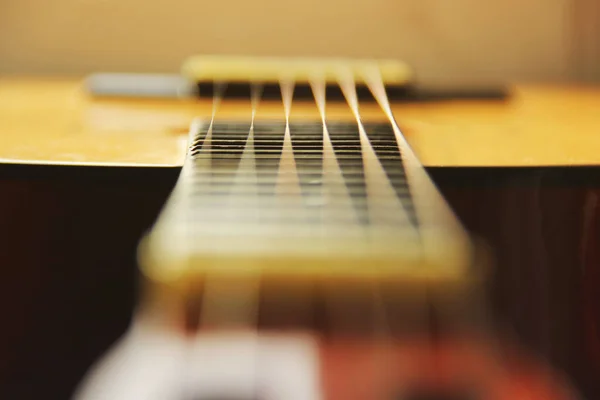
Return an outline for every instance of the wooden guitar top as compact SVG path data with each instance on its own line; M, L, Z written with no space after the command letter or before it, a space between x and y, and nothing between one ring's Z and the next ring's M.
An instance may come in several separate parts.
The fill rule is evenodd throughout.
M180 167L184 160L189 126L193 118L210 114L211 100L174 100L92 99L83 91L82 80L77 78L32 78L4 77L0 80L0 161L4 163L174 167ZM570 86L524 86L515 87L511 98L505 102L481 101L458 101L433 103L395 104L393 110L407 139L424 166L555 166L600 164L600 117L600 88L585 88ZM234 117L246 117L248 104L242 101L223 103L220 113ZM257 113L264 117L281 118L282 106L278 103L263 103ZM319 117L313 104L294 103L292 114ZM328 114L339 118L353 118L345 104L328 104ZM365 118L376 119L383 118L377 105L361 104L361 112Z

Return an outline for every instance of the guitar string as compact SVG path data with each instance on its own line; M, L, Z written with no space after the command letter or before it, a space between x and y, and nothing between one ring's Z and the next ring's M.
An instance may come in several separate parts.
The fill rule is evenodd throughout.
M256 84L251 87L250 101L251 109L251 120L248 134L242 154L234 176L232 180L226 207L227 213L225 216L229 223L234 224L243 218L252 222L258 224L260 220L259 209L259 201L258 178L256 166L255 149L255 138L254 125L257 111L261 98L263 90L263 84ZM214 173L213 178L211 188L215 187ZM225 182L228 187L230 182Z
M296 221L303 222L306 218L301 197L301 190L297 167L293 149L290 128L290 116L295 86L294 77L283 77L280 81L280 89L284 111L285 123L284 138L279 163L276 187L276 194L277 206L281 213L281 219L284 221Z
M453 230L452 234L461 240L466 240L463 229L452 211L449 207L439 191L431 180L400 129L392 111L380 71L376 67L372 66L363 69L363 77L369 89L386 115L393 129L400 150L409 188L415 189L413 193L416 215L419 221L420 232L431 231L442 223L448 230ZM421 239L426 239L422 245L428 250L435 249L437 236L426 236Z
M227 89L228 82L215 82L213 86L214 87L212 104L211 115L206 134L199 151L206 153L210 153L212 145L212 133L215 119ZM208 158L194 157L192 163L185 162L182 171L182 175L188 177L187 179L191 181L198 181L200 178L206 180L206 171L210 171L210 161ZM192 189L195 185L181 185L180 188L186 190L184 193L184 199L190 199L193 197L188 189ZM199 126L198 129L194 129L189 132L192 136L189 140L193 145L196 141L196 137L203 126ZM191 209L190 204L186 204L186 209Z
M277 171L275 195L276 201L276 208L280 212L279 217L288 228L295 223L302 223L309 218L309 214L303 202L299 171L296 161L292 140L290 122L294 93L296 85L294 75L284 74L279 78L279 83L285 123L283 143ZM295 311L294 322L310 319L311 315L310 304L306 304L306 298L312 293L311 288L303 288L299 286L286 291L284 298L286 306Z
M229 325L248 327L256 325L259 287L259 279L254 272L246 275L237 270L238 274L234 280L231 276L221 277L212 277L205 280L202 316L202 326ZM262 93L262 86L254 84L252 88L251 111L251 120L249 136L241 162L245 170L255 171L254 163L252 158L253 152L253 135L254 121ZM215 92L213 104L219 104L223 96L223 92ZM236 195L231 195L230 199L236 200ZM210 124L213 125L215 112ZM236 216L232 214L233 224Z
M310 81L311 88L315 103L319 111L321 117L323 133L323 170L322 185L325 205L322 209L321 213L323 216L323 226L327 229L328 223L335 212L335 207L331 203L331 198L334 191L340 194L345 201L340 204L344 207L344 211L352 215L355 213L352 206L350 196L347 190L339 163L335 157L326 157L327 154L334 154L333 144L327 128L326 105L326 90L324 78L315 74ZM345 306L343 293L340 293L337 287L326 287L323 294L329 322L332 333L336 335L338 330L344 332L344 319L346 307ZM353 218L353 222L358 222L358 217ZM349 382L350 386L356 382Z
M335 156L331 157L327 157L327 155L334 155L333 143L326 124L327 119L326 112L326 89L324 77L315 75L310 80L310 84L314 99L320 115L322 123L323 145L322 153L323 157L321 187L324 206L320 208L322 225L326 230L335 221L344 216L349 216L349 222L352 226L358 224L359 218L352 204L351 194L346 185L339 162Z
M347 68L338 72L338 83L355 117L359 129L365 176L369 213L372 222L379 225L387 218L397 218L401 226L409 226L408 217L402 205L399 201L378 157L372 147L363 124L359 108L359 102L354 75ZM374 333L376 344L374 357L378 375L381 380L379 387L380 395L386 397L393 389L386 386L390 383L385 379L385 374L393 368L392 362L393 346L393 334L384 295L380 283L374 281L370 283L371 287L370 295L373 315ZM386 234L379 229L370 231L371 239L377 240L380 233Z
M363 165L367 195L367 204L370 223L370 228L369 236L376 241L382 235L388 234L380 228L386 225L392 219L398 226L410 226L409 218L402 204L399 200L381 163L371 144L364 127L360 113L359 104L354 77L349 69L342 69L338 74L338 83L355 117L358 127L361 147L360 152L363 159Z
M431 222L431 218L439 204L444 202L439 193L427 176L423 166L411 149L400 129L390 105L385 86L379 69L375 66L366 66L361 73L371 93L386 116L393 129L398 145L410 195L414 198L415 213L420 226L418 231L421 252L425 257L428 250L425 245L436 246L436 243L427 243L428 235L423 235L423 231L428 228L427 223ZM417 294L419 300L416 312L418 320L416 322L426 333L432 330L428 316L429 295L425 292Z
M309 81L314 99L321 117L323 133L323 171L322 186L324 199L326 206L322 208L323 224L326 229L332 219L340 212L353 216L352 223L357 224L358 218L352 204L350 194L346 187L339 162L335 157L327 157L328 154L334 154L333 144L327 128L326 100L326 88L324 78L316 75ZM353 295L348 293L346 288L335 285L325 285L321 292L327 317L329 332L334 338L350 329L353 329L355 314L348 311L353 309L355 305L352 300ZM346 384L350 393L359 393L362 384L356 380L349 380ZM331 200L338 196L344 200L336 202Z
M260 297L261 279L260 275L255 273L244 274L238 270L234 278L230 275L220 276L210 273L205 276L201 316L201 329L222 329L247 330L246 341L238 343L243 346L243 352L236 355L235 363L228 365L226 373L231 379L232 385L224 389L228 391L245 392L246 396L252 397L256 395L259 384L259 370L260 364L259 355L258 318ZM248 171L256 176L253 141L255 116L262 96L263 86L259 84L253 84L251 88L251 122L245 147L241 157L239 170ZM221 102L224 92L215 91L213 99L213 105ZM229 197L229 203L235 203L241 201L233 191ZM216 107L213 107L212 127L216 113ZM237 216L233 213L230 217L234 222ZM234 176L233 190L236 188ZM243 201L249 201L246 196ZM253 199L257 201L257 194Z
M415 207L421 227L420 233L426 233L420 236L423 252L430 252L440 245L440 235L430 234L437 226L444 225L444 237L452 237L456 244L471 242L462 227L442 195L428 175L402 133L393 114L382 77L378 69L372 66L363 70L363 76L369 89L384 112L393 128L399 145L409 185L415 200ZM435 305L438 315L443 318L439 323L443 327L453 329L456 317L454 313L457 311L464 316L469 314L487 335L494 330L487 312L486 299L484 292L484 288L478 285L471 285L462 289L461 300L467 304L467 310L453 310L453 301L446 301L439 297L424 300ZM499 351L499 346L493 342L492 351ZM492 341L497 340L492 334ZM426 311L421 313L425 317Z

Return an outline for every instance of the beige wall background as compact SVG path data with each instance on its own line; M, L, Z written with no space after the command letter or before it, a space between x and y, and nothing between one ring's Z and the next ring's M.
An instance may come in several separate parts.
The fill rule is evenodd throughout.
M196 53L378 57L402 58L414 65L421 81L432 83L475 83L508 80L530 81L570 79L595 68L593 57L584 58L580 53L593 53L594 44L578 48L573 45L574 14L589 15L581 5L577 8L573 3L597 3L591 0L277 0L0 0L0 74L78 74L96 71L141 71L164 72L177 71L183 58ZM583 57L587 68L581 67Z

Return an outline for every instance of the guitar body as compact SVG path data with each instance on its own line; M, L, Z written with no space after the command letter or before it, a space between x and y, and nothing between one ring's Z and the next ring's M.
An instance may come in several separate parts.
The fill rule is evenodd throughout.
M184 158L179 181L152 229L141 239L138 256L143 284L134 320L126 335L89 371L75 397L82 400L169 399L378 400L397 399L566 400L575 398L567 383L517 350L480 319L486 298L481 294L487 265L476 265L476 248L424 171L396 123L385 95L385 80L369 72L363 82L373 92L376 101L365 104L354 96L357 72L339 79L344 102L325 102L325 81L313 83L314 75L307 74L316 102L294 102L294 85L282 78L280 102L262 102L257 86L252 84L249 99L224 100L215 81L214 100L191 103L185 114L204 116L193 123L187 136L182 136L178 117L168 142L179 150L161 148L157 157ZM439 331L428 322L428 307L433 307L451 329ZM383 305L373 300L382 294L394 305ZM322 290L316 296L309 288L316 282ZM274 287L272 299L259 298ZM411 325L407 332L395 332L402 325ZM120 153L118 163L128 157Z

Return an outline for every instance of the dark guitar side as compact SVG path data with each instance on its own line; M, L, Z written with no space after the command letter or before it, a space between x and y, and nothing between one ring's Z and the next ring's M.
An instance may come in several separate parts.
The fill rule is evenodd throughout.
M0 289L0 314L3 320L0 335L0 398L68 398L88 367L126 328L130 320L136 296L135 248L141 235L152 223L173 186L179 168L118 168L2 165L0 169L0 216L2 241ZM600 170L592 168L490 168L431 168L430 173L467 228L491 244L497 259L497 268L491 284L491 296L495 317L501 327L512 334L533 353L565 373L588 398L595 398L600 392L593 375L591 354L586 347L583 314L581 248L584 238L584 206L592 192L600 190ZM585 238L589 243L599 242L596 236Z
M53 167L3 166L0 170L0 211L2 250L0 257L2 268L0 283L2 326L0 337L0 398L29 399L68 399L77 382L91 363L128 325L135 300L135 249L141 235L149 227L173 186L178 169L109 169Z

